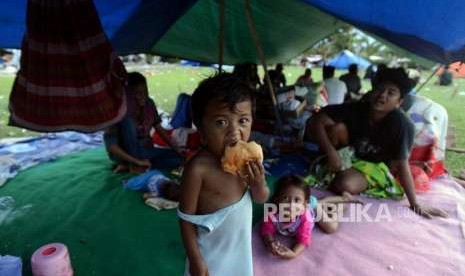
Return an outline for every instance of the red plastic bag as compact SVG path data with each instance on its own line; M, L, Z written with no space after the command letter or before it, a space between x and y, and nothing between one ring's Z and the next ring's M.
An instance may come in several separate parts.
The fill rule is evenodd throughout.
M410 165L410 168L412 176L415 186L415 191L418 193L422 193L427 192L430 188L430 179L429 177L423 169L415 165Z
M443 160L438 160L434 153L435 144L429 144L422 146L416 146L412 149L409 161L410 164L425 168L423 171L428 175L431 180L442 175L446 173L446 169Z

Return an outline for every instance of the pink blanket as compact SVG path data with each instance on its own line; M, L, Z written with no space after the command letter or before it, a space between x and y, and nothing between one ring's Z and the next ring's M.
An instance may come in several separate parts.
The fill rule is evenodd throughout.
M442 208L448 212L450 218L429 220L419 217L408 210L406 199L400 202L362 198L367 203L365 207L353 205L347 208L344 214L344 220L351 218L359 222L341 222L339 230L335 234L329 235L323 233L317 228L313 230L313 242L300 257L290 260L282 260L272 255L266 251L258 234L258 227L254 228L253 245L254 267L255 275L284 275L288 276L301 275L423 275L465 275L465 190L456 183L447 178L431 182L431 190L425 194L418 196L419 202L430 204ZM369 222L377 218L379 222ZM364 207L366 212L362 212Z

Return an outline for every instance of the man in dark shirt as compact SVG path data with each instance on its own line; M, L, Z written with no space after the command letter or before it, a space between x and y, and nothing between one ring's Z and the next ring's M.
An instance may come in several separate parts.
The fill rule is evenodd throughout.
M443 71L439 77L439 85L444 86L449 86L453 83L452 82L453 77L449 70L449 66L447 65L446 64Z
M277 64L274 70L270 70L269 73L268 71L270 79L274 87L274 88L278 88L286 86L286 80L285 76L283 72L283 65L284 64L281 63ZM266 83L265 80L264 83Z
M319 144L321 151L328 155L328 168L336 174L329 188L338 193L346 191L355 194L363 192L369 188L367 180L364 174L352 168L342 171L341 169L342 163L336 149L349 145L354 147L356 157L374 163L384 162L389 168L392 173L398 176L399 181L405 192L409 201L411 209L418 214L430 218L434 216L446 216L447 214L441 210L436 208L419 204L416 200L414 185L409 166L408 157L413 144L414 132L414 126L408 118L399 108L405 95L409 92L411 83L403 69L386 69L378 74L370 100L362 103L353 103L326 107L310 121L310 129L313 139Z
M342 75L339 79L345 83L347 87L349 98L351 94L358 96L360 92L361 88L361 80L359 76L358 75L358 69L357 64L351 64L348 69L349 73Z

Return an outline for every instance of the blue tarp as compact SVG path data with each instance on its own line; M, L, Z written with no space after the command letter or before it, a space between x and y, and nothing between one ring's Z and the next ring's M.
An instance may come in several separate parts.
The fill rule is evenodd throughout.
M189 95L185 93L180 93L177 99L175 110L173 113L172 118L170 122L170 124L173 129L182 128L192 128L192 122L191 99L191 95Z
M359 68L363 68L363 69L367 68L370 64L370 62L363 58L358 56L347 50L343 50L345 51L342 51L332 59L329 61L327 65L330 65L335 67L338 69L346 69L352 64L357 64Z
M0 154L1 158L0 167L0 187L9 179L14 177L21 171L36 165L50 161L71 153L93 148L103 146L103 133L99 132L86 134L70 131L58 133L49 133L29 138L20 139L20 141L13 143L0 143Z
M301 0L366 32L382 38L393 44L430 60L447 64L452 62L465 60L465 26L464 22L465 12L465 2L461 0L440 1L436 0L355 0L348 1L328 0Z
M130 53L140 53L145 52L152 47L154 43L164 35L171 25L197 2L196 0L94 0L95 5L99 14L104 31L110 39L114 47L119 54ZM2 0L0 11L0 48L20 48L26 26L25 25L27 0Z
M465 3L461 0L438 1L428 0L353 0L349 1L329 0L288 0L297 3L301 3L310 5L324 12L331 18L336 17L368 33L372 34L413 53L433 61L447 63L465 59L465 27L463 21L465 14ZM204 0L96 0L95 4L101 19L103 27L119 54L151 51L154 46L184 14L200 3L212 6L212 10L216 10L215 1ZM26 0L3 0L0 12L0 48L20 48L25 28ZM267 19L282 22L293 18L286 8L292 5L281 5L281 9L265 10L268 14ZM262 12L259 7L264 6L266 2L257 0L254 4L256 13ZM263 38L274 35L271 30L266 30L258 34ZM232 11L226 10L226 17L239 16ZM315 15L311 9L301 9L308 13L309 18ZM216 59L217 54L212 52L210 60ZM180 58L195 59L185 54ZM240 29L239 33L249 31L246 29ZM306 49L292 49L298 52ZM179 43L189 43L189 41L179 41ZM328 27L322 24L321 28Z

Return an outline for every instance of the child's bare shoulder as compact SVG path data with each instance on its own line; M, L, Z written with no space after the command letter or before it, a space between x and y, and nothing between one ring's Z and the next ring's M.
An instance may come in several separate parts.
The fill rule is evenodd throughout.
M211 154L201 151L190 160L185 166L184 172L190 174L195 174L200 175L207 171L210 172L214 169L219 169L218 164L219 164L219 160L211 155Z

